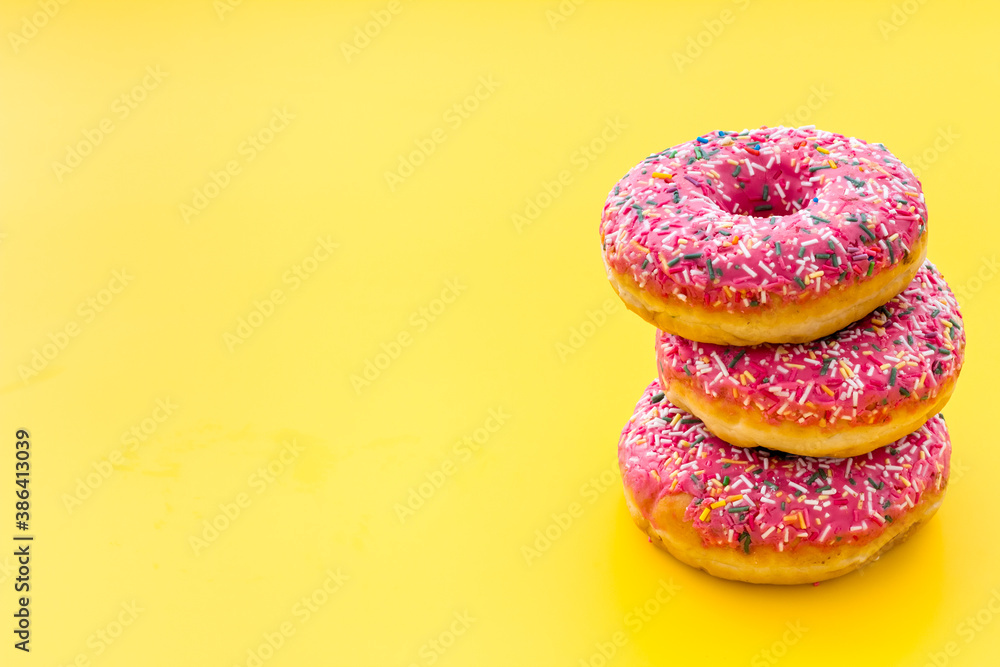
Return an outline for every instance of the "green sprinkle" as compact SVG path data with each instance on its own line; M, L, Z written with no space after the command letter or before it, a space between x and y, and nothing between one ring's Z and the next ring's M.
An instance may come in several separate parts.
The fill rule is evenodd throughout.
M766 481L762 481L762 485L763 484L776 491L779 489L778 485L773 483L774 482Z
M728 475L723 477L723 485L725 486L729 484L730 482L730 478Z
M874 266L874 262L870 262L868 268L866 276L870 276L873 274Z
M673 267L674 266L681 261L682 258L683 257L679 256L674 258L667 262L667 266L669 267Z
M826 169L831 169L830 165L823 165L819 166L812 166L807 169L811 173L819 170Z
M645 269L647 266L649 262L649 260L647 257L643 262L641 266L641 269Z
M742 166L741 164L737 164L731 173L732 177L736 177L740 174Z
M661 401L665 398L665 394L662 392L660 392L656 394L651 398L651 403L655 404L660 402Z
M797 276L793 278L795 281L801 289L805 289L806 287L805 283Z
M770 185L767 184L763 185L762 197L762 200L767 201L769 198L769 186Z
M781 256L782 253L781 248L781 243L779 242L775 242L775 249L777 256Z
M762 205L757 205L754 207L754 211L757 212L761 211L772 210L773 209L773 205L767 204L760 204Z
M859 228L866 237L870 240L874 240L876 237L873 232L866 227L863 222L858 224Z
M889 385L894 387L897 377L897 370L894 366L891 370L889 378Z
M679 203L680 199L679 190L675 190L673 193L673 202L675 203Z
M900 386L899 390L901 394L905 397L909 397L910 396L910 392L906 389Z
M739 507L731 507L726 510L730 513L735 513L748 511L750 508L747 506L743 506Z
M699 252L695 253L691 253L685 254L683 256L684 259L697 259L701 257L702 257L703 253Z
M814 215L810 215L811 218L815 221L814 224L825 223L830 223L830 220L824 218L820 216Z
M741 358L745 355L746 351L745 349L741 349L733 358L728 365L729 370L730 369L734 368Z

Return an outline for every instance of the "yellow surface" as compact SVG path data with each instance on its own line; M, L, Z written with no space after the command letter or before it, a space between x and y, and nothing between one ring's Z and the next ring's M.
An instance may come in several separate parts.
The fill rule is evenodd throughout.
M996 3L773 3L751 0L709 3L410 3L237 2L10 2L0 9L0 233L0 444L0 554L12 554L15 429L32 432L32 652L14 650L12 555L0 556L1 665L254 665L293 665L991 664L1000 652L1000 579L995 499L998 296L996 202L1000 52ZM947 412L956 455L951 489L938 516L912 539L863 572L815 587L769 588L718 581L681 565L649 545L627 514L616 469L616 436L653 371L653 330L618 304L603 276L596 231L605 195L621 174L646 155L715 128L740 129L785 120L882 142L921 172L931 213L930 256L960 292L970 338L966 368ZM435 146L410 173L399 157ZM422 491L422 506L403 510Z

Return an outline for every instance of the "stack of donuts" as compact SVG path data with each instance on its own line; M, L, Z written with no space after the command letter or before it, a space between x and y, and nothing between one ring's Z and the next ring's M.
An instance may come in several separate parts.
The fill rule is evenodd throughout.
M936 267L925 260L929 220L920 182L885 146L808 127L711 132L646 158L615 185L604 207L600 230L604 262L612 285L628 308L656 327L657 378L645 389L619 439L618 454L628 508L638 526L677 559L719 577L757 583L788 584L816 582L845 574L873 560L937 511L947 486L951 445L941 410L952 393L964 359L965 332L956 299Z

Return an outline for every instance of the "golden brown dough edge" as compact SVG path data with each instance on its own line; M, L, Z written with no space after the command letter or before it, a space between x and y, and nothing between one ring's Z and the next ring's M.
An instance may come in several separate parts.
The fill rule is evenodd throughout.
M909 254L908 259L863 281L842 289L833 289L824 295L801 302L794 301L786 305L779 303L780 297L772 297L769 306L756 309L752 312L733 312L707 308L702 303L685 302L671 295L660 296L640 287L628 273L618 273L606 265L609 281L627 307L644 319L660 329L698 342L745 346L763 343L796 343L809 342L828 335L865 316L897 295L910 283L926 257L927 233L924 233Z
M933 516L941 503L946 487L938 491L928 490L917 505L888 525L874 538L862 543L845 540L833 547L802 543L781 552L768 545L754 545L748 555L740 545L706 545L695 527L684 518L684 512L693 497L684 493L664 496L653 509L651 520L642 513L630 489L625 487L626 503L635 523L660 547L682 562L717 577L750 583L791 585L817 582L837 577L864 566L907 537L913 529Z
M954 389L957 378L953 377L943 384L934 399L925 401L911 401L912 405L892 410L891 421L883 424L851 424L843 419L826 428L815 425L802 425L787 420L774 424L769 424L756 406L735 405L723 399L713 399L690 387L681 380L666 378L661 371L660 382L667 399L675 405L697 416L712 433L731 444L742 447L764 447L799 455L818 457L848 457L863 454L893 442L917 430L932 416L939 413L947 403Z

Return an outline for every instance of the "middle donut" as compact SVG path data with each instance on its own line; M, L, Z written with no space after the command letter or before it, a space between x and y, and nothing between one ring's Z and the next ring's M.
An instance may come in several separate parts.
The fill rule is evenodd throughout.
M712 433L737 446L771 448L799 455L818 457L850 457L874 450L918 429L927 419L941 411L950 397L964 360L965 336L961 315L954 295L936 268L927 261L902 293L861 320L825 338L803 344L766 344L744 347L697 343L659 330L656 341L657 365L662 388L669 400L700 418Z

